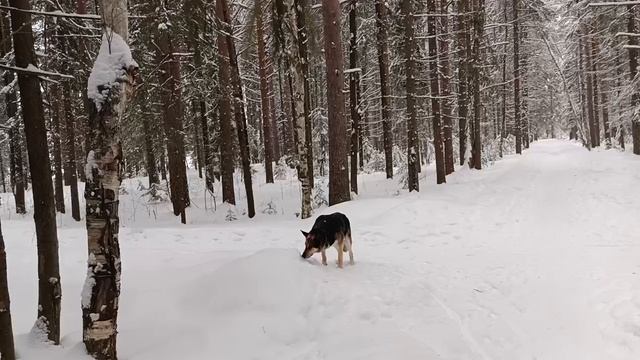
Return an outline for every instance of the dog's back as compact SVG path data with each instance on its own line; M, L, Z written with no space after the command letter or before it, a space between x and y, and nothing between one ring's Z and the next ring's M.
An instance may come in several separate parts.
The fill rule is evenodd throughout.
M337 212L332 214L326 215L322 215L317 218L313 226L312 230L320 230L326 232L327 235L337 235L332 237L335 238L342 236L351 236L350 222L346 216L341 213Z

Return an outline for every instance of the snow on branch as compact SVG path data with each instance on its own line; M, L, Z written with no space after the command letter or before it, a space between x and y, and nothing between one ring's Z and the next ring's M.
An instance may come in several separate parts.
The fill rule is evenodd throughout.
M108 99L112 89L120 87L120 84L128 82L128 74L138 68L138 64L133 60L129 46L127 44L120 35L107 28L103 33L101 47L88 80L87 91L88 98L94 102L99 112L103 102Z
M55 11L49 12L24 9L8 6L0 5L0 9L8 10L13 11L17 11L27 13L34 15L47 16L58 17L75 18L97 20L102 20L101 15L89 14L65 13L61 11Z
M47 78L52 77L59 77L69 79L74 79L74 77L70 75L53 72L45 71L38 68L32 64L29 64L27 68L25 68L0 64L0 68L20 73L42 77L44 81L45 80L55 82L55 81Z
M637 1L631 1L609 2L589 3L588 6L595 7L617 6L638 5L640 4L640 1L635 0Z
M615 34L615 37L625 36L632 37L640 37L640 34L638 33L631 33L623 32L619 32Z

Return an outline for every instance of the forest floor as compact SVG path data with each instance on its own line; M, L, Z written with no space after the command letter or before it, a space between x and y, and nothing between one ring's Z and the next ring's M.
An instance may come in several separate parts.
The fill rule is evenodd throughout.
M170 214L169 204L144 205L136 179L126 183L128 194L122 197L121 241L123 269L118 345L120 360L289 359L401 359L601 360L640 359L640 159L614 150L589 152L573 142L551 140L537 142L522 156L510 156L479 172L461 168L444 185L436 186L432 166L424 172L419 194L407 194L395 180L385 180L383 174L364 174L360 180L361 195L355 201L320 210L316 213L343 212L351 219L356 264L340 270L335 265L336 251L329 251L329 266L320 266L319 255L306 262L299 257L304 244L299 229L310 229L314 219L296 220L300 187L294 178L264 185L260 170L255 176L258 217L250 220L240 214L237 221L225 221L225 210L205 207L202 186L192 188L193 204L186 227ZM36 314L37 299L35 234L31 214L21 217L13 214L11 195L2 195L1 215L7 250L10 291L18 352L22 360L85 360L81 338L80 294L86 272L86 235L83 223L74 223L67 214L59 217L60 258L63 289L62 346L40 345L30 333ZM276 208L271 216L265 209Z

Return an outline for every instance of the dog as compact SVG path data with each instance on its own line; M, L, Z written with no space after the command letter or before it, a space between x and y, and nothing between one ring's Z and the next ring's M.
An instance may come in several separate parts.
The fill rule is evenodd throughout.
M341 213L335 213L328 215L322 215L317 218L312 228L309 232L301 231L305 239L305 249L301 255L305 259L307 259L317 252L321 252L322 256L322 264L327 265L326 251L329 247L334 246L338 252L338 258L337 263L339 268L343 268L343 253L348 251L351 266L354 264L354 260L352 248L352 240L350 223L347 217Z

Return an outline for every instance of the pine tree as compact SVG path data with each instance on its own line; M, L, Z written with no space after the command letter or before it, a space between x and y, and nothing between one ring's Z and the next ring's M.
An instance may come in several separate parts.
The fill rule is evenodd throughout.
M60 341L60 312L61 288L59 270L58 243L54 196L50 167L48 145L40 81L37 75L26 72L18 72L18 84L20 91L20 100L24 121L34 203L34 216L36 231L38 254L38 319L35 326L46 335L47 339L58 345ZM31 24L30 5L28 0L10 0L8 4L16 10L11 10L11 23L16 67L26 69L31 65L37 64L34 48L34 39L31 26L22 26L26 24Z

